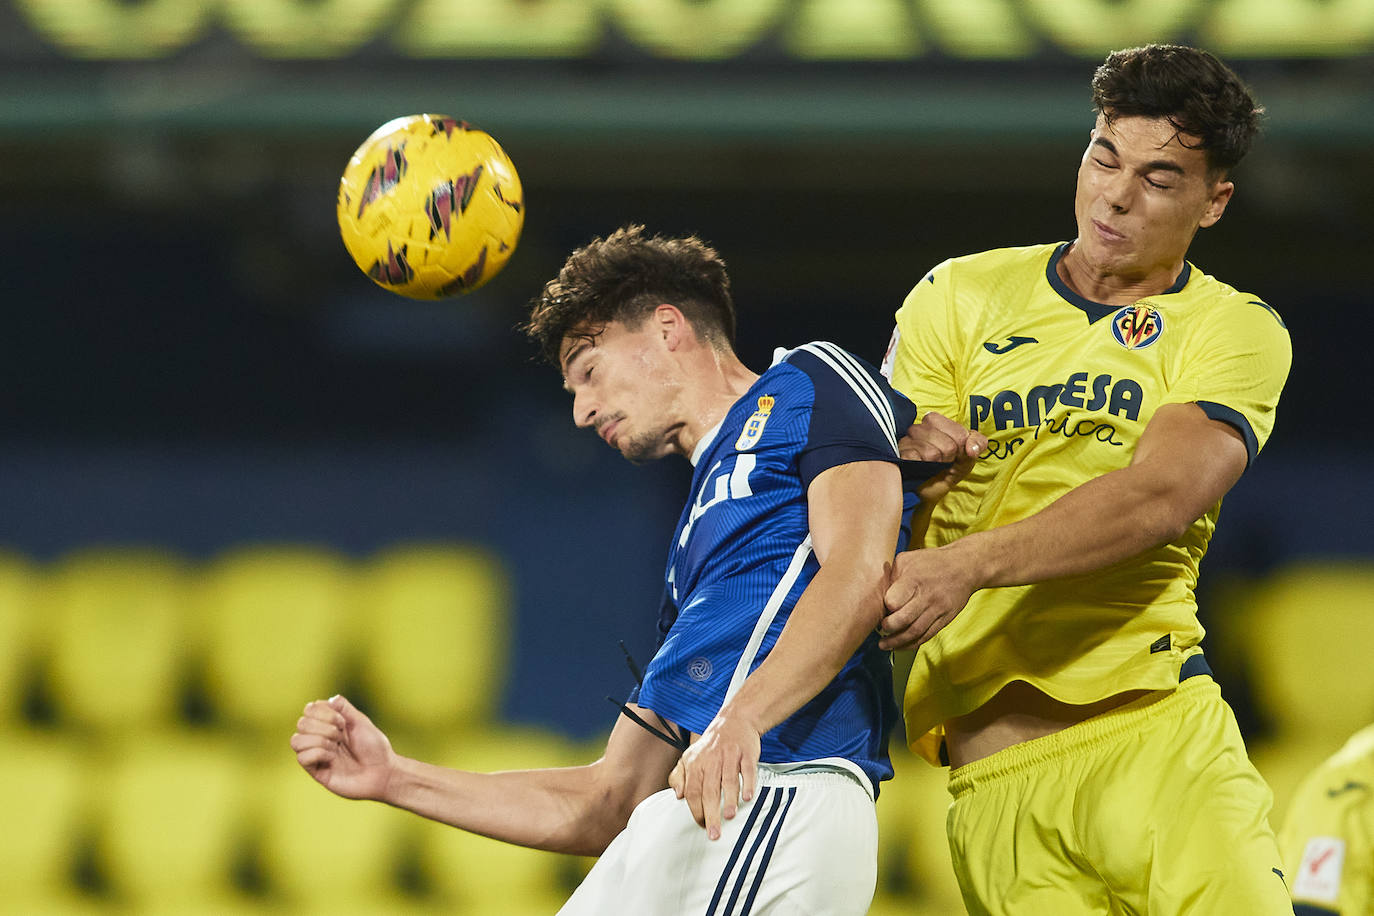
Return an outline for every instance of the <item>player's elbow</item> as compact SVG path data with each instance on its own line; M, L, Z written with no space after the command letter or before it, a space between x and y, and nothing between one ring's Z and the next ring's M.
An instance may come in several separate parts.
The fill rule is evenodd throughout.
M1142 513L1141 530L1152 547L1174 542L1182 538L1190 527L1202 514L1193 506L1180 501L1173 501L1165 499L1154 503L1150 512Z
M582 806L575 813L547 824L547 831L541 839L531 845L537 848L565 854L594 857L600 856L628 821L628 815L621 816L618 810L611 807L599 809L594 805Z
M550 848L565 854L588 857L600 857L623 827L615 830L607 829L603 825L587 824L573 834L566 837L564 842Z
M591 782L568 807L568 816L562 819L554 849L572 855L599 856L624 829L638 804L659 788L658 784L630 778L623 772L615 773L603 757L586 768Z

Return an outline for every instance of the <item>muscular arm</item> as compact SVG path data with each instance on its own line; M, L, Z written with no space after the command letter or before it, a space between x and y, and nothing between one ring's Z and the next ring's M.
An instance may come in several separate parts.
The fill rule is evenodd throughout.
M487 773L475 773L438 766L395 754L384 734L364 715L340 696L308 704L290 743L302 767L329 790L344 797L380 801L468 831L523 846L582 855L598 855L624 827L633 808L647 796L667 786L667 776L679 752L622 716L616 723L602 758L587 766Z
M896 547L902 509L902 486L898 466L882 461L862 461L834 467L817 476L808 489L809 519L814 548L821 567L798 601L768 657L745 681L675 768L670 779L679 796L686 798L696 819L716 839L721 816L732 817L737 809L737 787L743 779L742 799L752 798L761 736L817 695L836 675L881 619L884 570Z
M1015 523L969 535L938 549L907 552L897 558L885 600L890 612L883 622L883 649L909 648L925 642L957 615L974 591L987 587L1019 585L1091 572L1111 565L1178 538L1231 488L1245 469L1248 454L1242 436L1232 425L1211 419L1194 403L1161 406L1143 432L1130 465L1083 483L1037 513Z

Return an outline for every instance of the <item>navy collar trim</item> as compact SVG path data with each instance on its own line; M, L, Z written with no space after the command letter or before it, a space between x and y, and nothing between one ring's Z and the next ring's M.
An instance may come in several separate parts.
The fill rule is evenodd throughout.
M1085 313L1091 324L1119 310L1120 306L1102 304L1086 298L1069 288L1058 274L1057 265L1074 242L1063 242L1055 249L1048 261L1046 272L1047 281L1057 294L1067 302ZM1185 260L1183 268L1171 287L1164 291L1163 295L1177 293L1186 286L1191 276L1192 265Z

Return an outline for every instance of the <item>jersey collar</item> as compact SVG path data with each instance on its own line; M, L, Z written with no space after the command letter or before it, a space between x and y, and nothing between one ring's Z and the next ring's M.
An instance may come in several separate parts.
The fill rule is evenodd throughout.
M1056 266L1073 242L1063 242L1056 248L1049 259L1046 271L1046 278L1051 286L1065 301L1084 312L1091 323L1118 311L1120 306L1102 304L1088 299L1080 295L1067 286L1059 275ZM1171 287L1164 291L1164 295L1176 293L1180 291L1186 286L1191 275L1192 265L1185 260L1183 268Z
M701 458L709 448L719 432L724 422L725 416L713 426L713 427L704 434L694 449L689 459L692 466L695 468Z

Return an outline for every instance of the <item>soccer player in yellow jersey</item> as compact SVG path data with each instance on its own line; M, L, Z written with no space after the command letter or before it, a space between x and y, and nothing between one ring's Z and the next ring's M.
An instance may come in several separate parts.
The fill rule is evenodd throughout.
M892 380L923 411L937 411L987 435L989 443L976 465L927 515L923 549L900 554L891 573L882 647L916 650L904 696L908 737L917 753L952 766L947 826L955 868L968 908L974 914L1260 914L1292 912L1268 815L1272 796L1247 757L1236 723L1201 655L1194 586L1221 501L1268 438L1291 356L1287 330L1268 303L1208 276L1185 259L1195 232L1219 222L1233 193L1230 171L1249 149L1261 111L1243 83L1211 54L1187 47L1151 46L1111 53L1092 79L1095 121L1077 175L1075 240L989 252L946 261L920 280L900 309L888 361Z
M1296 913L1300 916L1374 916L1374 725L1355 734L1344 746L1303 781L1291 803L1279 835L1280 849L1288 869Z

